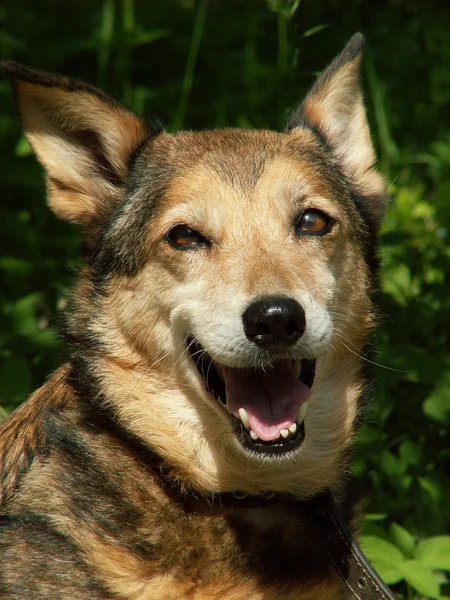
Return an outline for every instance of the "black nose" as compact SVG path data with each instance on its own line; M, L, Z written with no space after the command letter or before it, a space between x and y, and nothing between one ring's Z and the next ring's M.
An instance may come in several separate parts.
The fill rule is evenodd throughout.
M303 335L306 325L305 312L298 302L291 298L277 297L266 297L251 304L243 314L244 331L248 339L263 348L272 350L281 349L292 345Z

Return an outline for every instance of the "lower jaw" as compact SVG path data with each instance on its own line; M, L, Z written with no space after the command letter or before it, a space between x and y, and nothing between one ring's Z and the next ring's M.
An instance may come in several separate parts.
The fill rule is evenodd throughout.
M237 438L244 448L259 453L268 455L273 454L283 454L288 453L300 448L305 438L305 425L304 420L297 428L295 435L287 439L280 438L274 441L253 440L250 435L249 431L237 423L235 425L236 434Z

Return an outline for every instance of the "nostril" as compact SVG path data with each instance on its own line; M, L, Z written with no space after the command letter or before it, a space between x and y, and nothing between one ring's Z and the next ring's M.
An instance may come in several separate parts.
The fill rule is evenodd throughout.
M263 323L260 323L257 328L256 335L267 335L271 333L270 327L267 325Z
M301 330L299 326L296 321L292 320L286 325L286 333L289 335L300 333Z

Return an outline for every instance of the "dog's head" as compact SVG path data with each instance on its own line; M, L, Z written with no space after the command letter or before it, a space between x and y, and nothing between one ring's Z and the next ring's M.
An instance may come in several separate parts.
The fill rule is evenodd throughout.
M318 80L282 133L234 129L170 134L147 127L142 121L93 87L72 80L44 75L7 62L4 69L13 83L25 131L48 175L49 204L57 215L84 228L88 263L72 323L73 336L80 341L83 364L97 383L102 401L108 403L122 423L163 455L175 469L201 490L290 491L310 494L334 482L350 440L361 388L360 354L373 324L371 285L376 264L375 240L385 205L385 184L374 168L375 159L367 124L360 85L362 36L356 35Z

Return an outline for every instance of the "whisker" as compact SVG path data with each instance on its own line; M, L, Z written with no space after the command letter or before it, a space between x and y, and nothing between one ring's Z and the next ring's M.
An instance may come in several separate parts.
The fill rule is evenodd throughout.
M345 342L352 343L343 336L343 335L336 331L336 335L341 339L343 344L346 349L359 358L363 360L368 363L381 368L391 371L405 374L411 372L408 370L398 369L381 364L371 360L350 348Z

